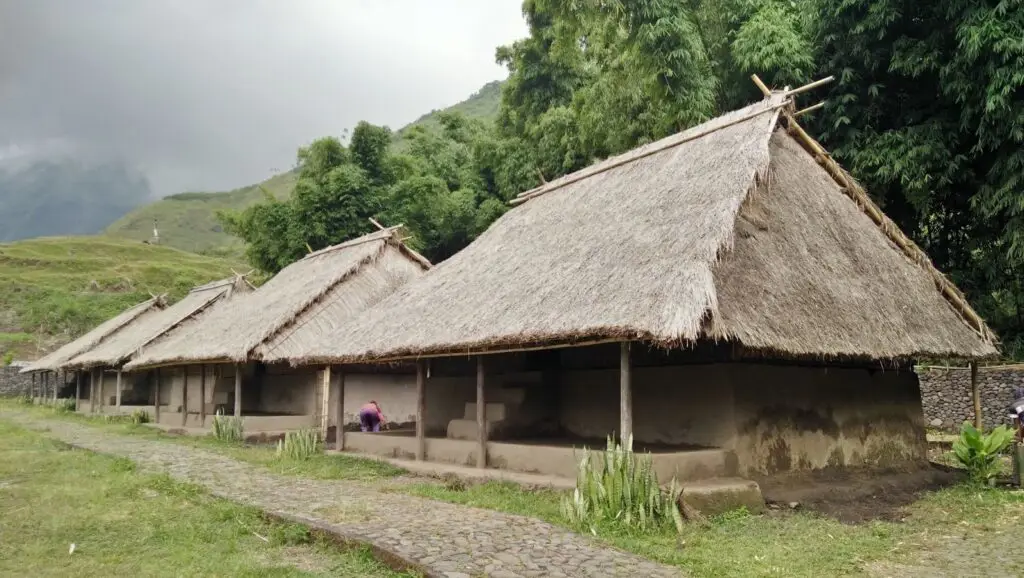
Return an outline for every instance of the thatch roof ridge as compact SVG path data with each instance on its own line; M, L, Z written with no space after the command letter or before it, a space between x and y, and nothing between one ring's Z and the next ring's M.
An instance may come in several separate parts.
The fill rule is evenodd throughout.
M329 292L360 272L362 268L377 261L389 247L395 247L406 257L425 268L430 264L405 246L398 237L398 227L390 227L309 254L286 267L257 290L204 317L201 322L156 341L125 366L129 369L186 362L240 362L249 359L256 347L272 339L308 310L316 306Z
M821 334L821 341L795 340L780 332L750 332L752 319L770 329L775 315L786 315L762 300L765 308L753 312L727 308L737 331L709 323L722 308L720 263L735 258L734 243L749 254L751 245L737 234L759 238L758 243L792 243L789 237L773 237L747 227L753 206L777 207L758 200L771 190L772 145L780 114L788 114L789 99L775 95L695 128L524 193L527 202L507 212L467 248L293 357L294 364L382 361L429 355L452 355L610 340L639 340L670 348L706 338L728 339L742 333L761 351L780 343L777 355L886 358L934 355L982 358L997 353L991 340L974 332L929 283L931 274L909 255L891 251L900 248L889 232L864 218L863 206L836 192L836 183L805 154L805 163L789 164L816 178L817 191L802 189L798 193L816 195L803 217L832 257L842 260L845 249L839 242L865 242L862 257L879 261L875 264L849 264L844 271L851 285L871 281L872 267L881 275L881 292L904 293L891 299L861 300L873 307L872 318L847 318L844 335ZM828 291L845 291L790 272L792 279L816 291L814 299L857 306L857 294L829 296ZM773 263L775 273L789 269L804 254ZM784 282L775 288L796 307L802 305ZM911 310L934 323L930 328L905 319ZM839 213L857 222L852 229L835 219ZM913 328L919 335L897 332L898 327ZM827 314L818 311L820 324L829 324ZM730 305L746 299L729 293ZM754 279L748 291L763 291Z
M136 318L98 345L69 360L66 364L68 368L82 369L101 366L119 366L137 352L156 339L217 303L233 294L235 290L247 291L248 287L241 276L214 281L194 288L175 304L160 310L148 312Z
M41 358L22 369L21 373L44 371L54 371L62 368L62 365L72 358L96 346L109 336L152 308L164 306L164 295L156 296L130 307L116 316L102 323L83 335Z

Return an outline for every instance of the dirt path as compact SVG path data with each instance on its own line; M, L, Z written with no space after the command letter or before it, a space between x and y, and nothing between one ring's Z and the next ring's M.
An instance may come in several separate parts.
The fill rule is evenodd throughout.
M369 486L353 482L315 480L281 476L212 452L173 444L120 435L64 421L46 420L15 412L3 412L0 417L33 429L47 430L47 434L66 443L89 450L127 457L146 469L168 473L175 478L203 486L214 495L261 508L265 511L325 529L346 539L370 545L435 577L462 578L484 575L499 578L530 577L682 577L682 571L607 546L539 520L392 493L385 494Z

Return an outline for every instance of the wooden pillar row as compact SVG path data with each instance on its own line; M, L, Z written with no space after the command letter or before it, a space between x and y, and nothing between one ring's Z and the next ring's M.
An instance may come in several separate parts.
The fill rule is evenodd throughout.
M477 457L476 464L478 468L485 468L487 464L487 431L486 408L485 379L484 356L477 356L476 405L477 434L478 442Z
M154 372L154 419L157 424L160 424L161 406L161 373L160 368L156 368Z
M983 427L983 421L980 391L977 376L978 369L977 362L973 361L969 363L970 371L970 375L975 427L980 431Z
M425 415L425 394L426 366L424 360L417 360L416 388L416 461L424 461L426 456L425 427L424 417Z
M188 406L188 366L184 365L182 371L183 384L182 399L182 407L181 424L183 428L187 426Z
M199 423L200 428L205 428L206 408L206 401L207 397L206 392L206 376L207 370L205 364L200 364L200 391L199 395L200 399L199 417L200 425Z
M339 452L344 450L345 405L345 373L342 368L339 372L339 382L337 408L336 441L336 448Z
M622 342L620 348L620 426L619 431L620 443L625 444L629 443L633 432L632 405L631 365L630 352L630 342Z
M322 439L326 441L330 422L329 418L330 406L331 365L324 366L322 374L321 393L319 412L319 418L320 422L318 425L321 433Z
M236 363L235 368L234 395L234 417L241 417L242 411L242 371L243 365Z

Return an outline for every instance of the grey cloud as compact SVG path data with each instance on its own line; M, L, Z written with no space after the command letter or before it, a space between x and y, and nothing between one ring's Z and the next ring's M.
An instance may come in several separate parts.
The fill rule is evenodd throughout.
M494 47L526 35L518 0L382 0L361 2L322 0L281 1L271 0L7 0L0 3L0 149L29 149L44 142L65 141L84 154L123 159L144 170L160 195L188 189L221 189L244 185L291 166L296 148L324 134L336 134L362 120L398 127L425 112L458 102L486 82L506 74L494 61Z

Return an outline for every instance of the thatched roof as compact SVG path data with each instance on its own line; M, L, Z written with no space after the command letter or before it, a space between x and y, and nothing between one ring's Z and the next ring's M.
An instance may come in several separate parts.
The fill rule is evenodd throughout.
M236 277L213 282L194 288L183 298L172 306L162 309L152 309L137 317L94 347L68 361L65 367L79 369L106 366L118 367L154 340L170 331L184 322L214 307L226 304L229 297L252 291L250 286L240 275Z
M799 131L789 114L792 105L783 94L546 184L520 197L524 203L505 214L467 248L321 340L294 354L295 363L350 363L613 340L638 340L664 347L679 347L705 339L730 341L767 355L792 357L889 359L929 356L981 358L996 354L993 335L963 301L953 305L951 285L887 219L872 220L882 214L869 200L839 187L838 178L818 165L803 140L799 143L780 126L782 116L793 131Z
M55 371L64 368L67 361L94 347L103 340L140 316L154 310L158 310L164 306L163 296L159 296L140 303L111 318L85 334L23 368L21 372Z
M129 369L184 363L217 362L239 362L251 359L287 359L290 352L307 347L322 338L324 332L341 324L343 320L375 303L415 275L423 273L431 265L400 242L398 228L389 228L310 254L285 268L257 290L213 311L196 322L187 323L147 346L125 367Z

